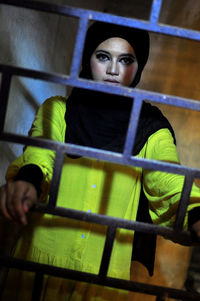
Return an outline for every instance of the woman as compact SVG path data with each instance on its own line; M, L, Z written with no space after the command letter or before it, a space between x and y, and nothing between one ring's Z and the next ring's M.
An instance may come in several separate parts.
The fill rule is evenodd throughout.
M154 223L169 226L173 225L176 210L183 184L182 176L163 173L159 171L144 171L140 168L130 167L77 156L67 155L64 162L58 195L57 206L70 208L132 220L136 220L138 210L139 200L143 200L142 193L148 199L151 219ZM30 133L32 137L46 138L62 142L66 142L118 152L122 153L133 100L120 96L108 95L103 93L74 88L69 98L53 97L44 102L37 114ZM106 227L52 216L33 213L26 228L26 232L18 244L14 256L29 260L92 273L98 273L105 240ZM135 87L140 79L142 71L147 61L149 53L149 37L146 31L97 22L88 29L83 55L81 77L91 79L111 85L117 85ZM54 151L27 146L23 155L14 161L9 168L7 174L8 184L1 188L0 197L1 212L9 219L27 225L26 213L37 200L46 202L52 177L54 160ZM178 159L173 130L168 122L158 109L148 104L144 104L141 115L133 155L144 158L168 161L177 163ZM43 300L127 300L127 293L103 287L50 277L46 277L43 289ZM126 230L118 230L115 240L108 272L108 276L129 279L132 252L133 232ZM9 279L11 291L5 293L5 300L27 300L31 290L32 278L24 272L22 277L11 274ZM199 225L200 192L194 185L191 195L191 202L188 206L190 225ZM19 290L13 298L14 283ZM186 218L184 227L188 227Z

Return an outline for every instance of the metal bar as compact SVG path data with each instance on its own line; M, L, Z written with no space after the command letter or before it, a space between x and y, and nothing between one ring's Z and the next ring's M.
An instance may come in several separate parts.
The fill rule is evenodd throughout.
M175 224L174 229L178 231L178 230L181 231L183 227L184 221L185 216L186 212L189 202L190 195L192 187L194 180L194 176L190 173L191 174L186 174L184 184L182 191L180 200L176 216Z
M184 245L199 245L199 241L195 240L189 231L184 231L182 232L174 230L172 228L160 226L152 224L143 223L141 222L131 221L124 219L98 214L88 213L83 211L66 208L60 207L52 208L47 205L42 204L38 202L32 210L37 212L50 214L52 215L74 219L81 220L85 222L98 224L102 225L111 226L114 224L118 228L133 230L146 233L154 233L160 235L177 243Z
M155 92L151 92L143 90L124 87L120 87L108 85L103 83L99 83L91 80L77 79L73 79L66 75L55 73L50 73L32 70L30 69L21 68L5 65L0 64L0 72L5 73L11 74L16 76L20 76L37 79L48 81L65 85L75 86L79 88L83 88L86 89L99 91L112 94L125 96L135 98L138 96L142 99L154 102L155 103L161 103L166 104L177 107L180 107L192 110L200 111L200 101L196 100L164 94Z
M31 301L40 301L42 290L42 286L43 282L44 274L40 272L36 272L35 276L33 289L32 293L32 297Z
M127 134L125 144L124 151L123 153L125 158L131 156L133 148L135 143L135 139L137 131L140 115L141 110L142 106L142 100L140 97L136 97L134 100L130 118Z
M79 74L80 67L82 55L84 44L86 34L87 30L88 22L88 18L89 18L88 14L85 15L80 18L79 23L78 31L76 37L75 50L74 48L72 63L71 67L70 76L72 78L77 78Z
M153 0L151 11L150 18L150 22L154 24L158 22L161 8L162 4L162 0Z
M8 101L9 93L11 82L11 78L12 78L11 74L5 73L4 74L3 72L1 81L0 96L0 128L0 132L3 132L6 115Z
M61 268L56 267L23 260L0 256L0 265L10 267L16 268L22 270L30 271L35 272L41 272L45 274L54 276L59 277L92 283L111 287L121 289L138 292L145 294L154 295L156 296L166 294L169 298L180 299L191 301L196 300L194 301L199 301L199 294L191 293L182 290L153 285L125 280L110 277L100 278L98 275L84 272L80 272L73 270Z
M77 8L75 8L63 5L50 4L42 2L37 1L17 0L0 0L0 3L20 7L42 11L63 15L70 16L79 17L87 12L91 20L106 22L122 26L126 26L139 28L154 32L178 37L185 38L193 40L200 41L200 32L198 31L186 29L178 27L161 24L155 24L151 22L143 21L131 18L116 16L111 14Z
M158 297L157 295L156 301L166 301L166 296L164 295L159 295Z
M85 13L85 10L78 8L74 8L69 6L63 5L59 5L51 3L47 3L40 1L19 0L18 0L0 0L0 4L2 4L14 6L24 8L31 9L44 12L61 15L67 16L71 16L79 18L82 13Z
M108 269L110 261L110 259L112 251L114 241L116 232L116 227L113 223L112 225L108 227L107 231L106 240L103 253L101 264L99 272L99 276L101 277L105 277L107 274Z
M104 151L99 149L71 144L66 144L59 142L51 140L34 138L21 135L6 133L2 133L4 134L0 134L0 141L4 141L35 146L56 150L61 146L65 152L73 155L78 155L92 158L100 160L108 161L124 165L128 165L136 167L140 167L151 170L156 170L183 175L187 174L188 172L192 174L196 178L200 178L200 169L185 166L171 163L153 160L139 158L137 157L126 158L121 154L109 151Z
M54 164L54 169L53 174L50 191L49 195L49 199L48 206L52 207L51 208L56 206L58 191L59 191L59 187L61 175L63 164L65 153L62 147L61 147L57 150Z

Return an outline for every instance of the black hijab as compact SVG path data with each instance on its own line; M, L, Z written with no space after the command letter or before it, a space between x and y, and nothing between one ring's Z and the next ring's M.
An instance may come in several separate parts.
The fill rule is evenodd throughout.
M70 143L119 152L122 152L125 140L132 104L132 99L126 97L113 95L105 93L78 88L74 88L67 101L65 118L67 126L65 141ZM138 83L140 79L142 71L147 61L149 54L149 36L148 32L143 30L111 24L99 22L96 22L92 25L91 25L87 32L82 61L82 70L80 74L80 77L88 79L92 79L90 65L90 59L93 53L100 43L112 37L119 37L127 40L134 50L138 63L138 70L134 79L130 86L135 87Z

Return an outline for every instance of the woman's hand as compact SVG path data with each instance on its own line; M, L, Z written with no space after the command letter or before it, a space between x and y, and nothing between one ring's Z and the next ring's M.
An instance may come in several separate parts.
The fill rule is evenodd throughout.
M20 223L26 226L27 222L26 214L32 206L36 203L37 199L37 192L35 188L31 183L23 181L9 181L8 183L1 187L0 188L0 212L8 219L14 222L19 223Z
M197 221L197 222L193 224L192 229L195 233L198 239L200 240L200 221Z

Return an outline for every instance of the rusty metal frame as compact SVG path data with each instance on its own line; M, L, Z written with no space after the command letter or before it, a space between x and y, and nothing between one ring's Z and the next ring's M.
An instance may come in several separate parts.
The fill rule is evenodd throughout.
M75 271L17 259L9 257L0 257L0 265L15 268L36 272L32 301L39 301L43 276L45 274L103 285L157 296L157 301L164 300L166 296L177 299L186 300L199 300L199 295L179 290L107 277L107 272L116 230L118 228L122 228L157 234L161 235L178 243L186 245L193 245L198 244L189 231L182 231L183 223L194 178L200 178L200 169L186 167L174 164L138 158L131 155L131 151L134 145L141 107L144 99L158 103L168 104L174 106L200 111L200 102L195 100L152 92L124 87L114 87L79 78L79 70L87 28L90 20L97 20L103 22L112 23L124 26L135 27L162 34L165 34L177 37L200 41L200 32L158 23L163 0L153 0L149 21L140 20L116 16L95 11L71 7L63 5L49 4L37 1L17 0L0 1L0 4L12 5L18 7L78 18L79 24L71 67L69 75L54 73L49 73L5 65L0 64L0 71L2 75L0 94L0 140L10 142L41 147L54 150L56 153L53 177L50 195L49 203L45 205L38 203L34 210L51 214L85 221L105 225L108 227L105 245L100 268L98 275ZM89 147L84 147L71 144L66 144L43 139L39 139L4 132L4 126L10 87L13 76L19 76L47 81L77 87L105 92L128 97L134 99L132 111L123 154L99 150ZM56 206L57 197L60 178L64 157L66 152L72 154L94 158L126 165L137 166L148 169L164 171L177 174L184 175L185 179L175 223L174 229L116 218L69 209Z

